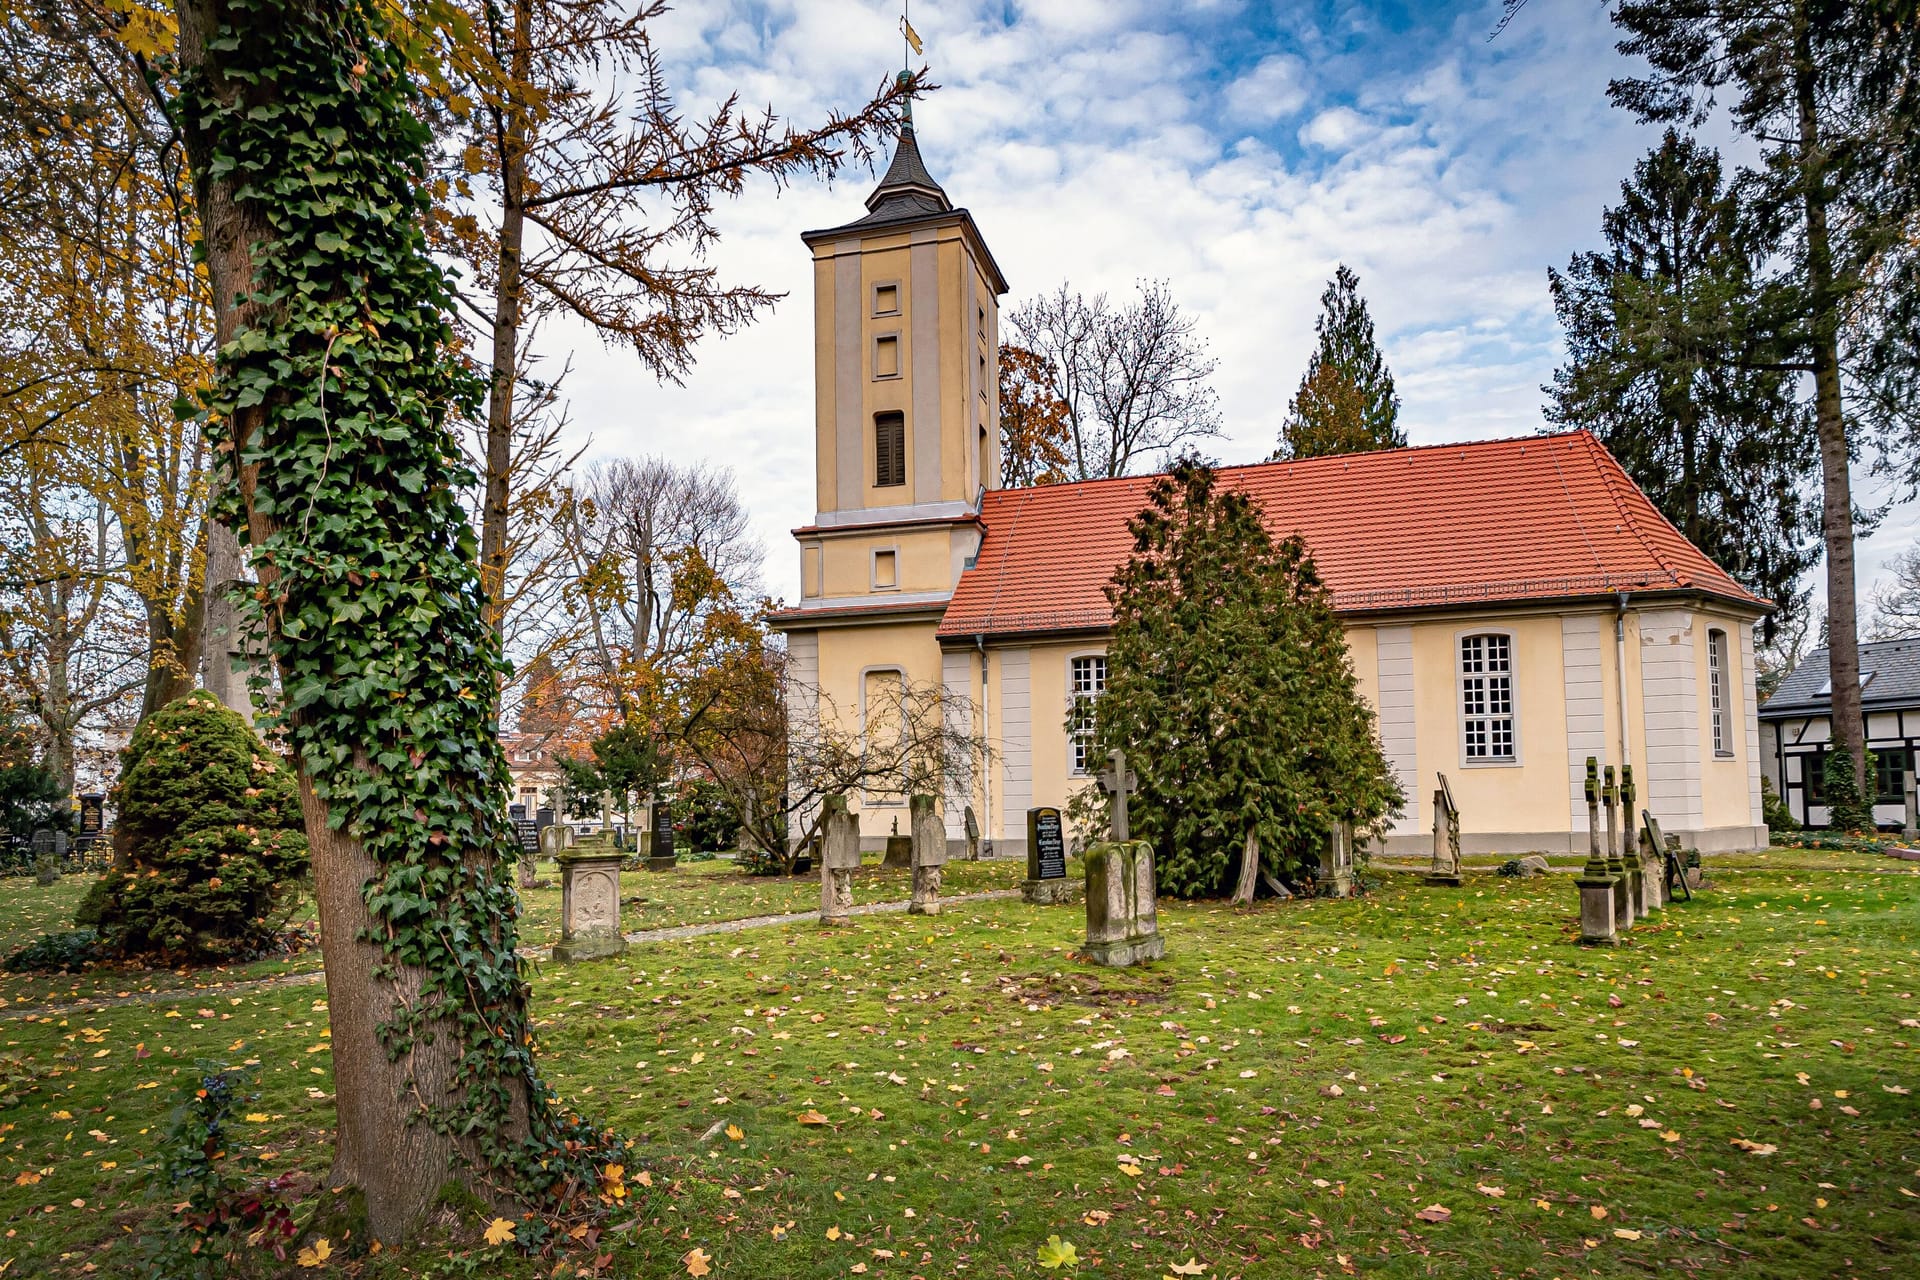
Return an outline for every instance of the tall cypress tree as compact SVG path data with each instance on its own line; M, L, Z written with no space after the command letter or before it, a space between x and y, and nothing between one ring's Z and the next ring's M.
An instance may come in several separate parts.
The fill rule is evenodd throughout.
M1097 755L1122 747L1139 778L1136 829L1155 844L1160 886L1181 898L1222 893L1237 881L1236 900L1250 900L1260 865L1293 878L1319 853L1336 822L1370 829L1401 804L1399 791L1374 732L1372 713L1359 694L1340 623L1301 539L1272 540L1251 497L1219 487L1207 466L1184 459L1151 486L1148 507L1130 522L1135 549L1106 590L1115 615L1107 689L1094 705Z
M1777 601L1789 615L1804 605L1800 579L1818 561L1817 453L1807 448L1808 413L1797 397L1795 375L1783 365L1768 314L1778 292L1761 277L1775 243L1724 180L1718 152L1670 129L1621 187L1622 201L1602 214L1605 250L1575 254L1565 273L1549 270L1550 291L1567 340L1568 361L1555 372L1547 418L1593 431L1680 531L1751 590Z
M1404 446L1408 441L1397 425L1399 403L1391 373L1376 343L1373 324L1365 300L1359 295L1357 274L1342 263L1321 297L1322 312L1316 321L1318 344L1283 424L1277 458L1305 458Z

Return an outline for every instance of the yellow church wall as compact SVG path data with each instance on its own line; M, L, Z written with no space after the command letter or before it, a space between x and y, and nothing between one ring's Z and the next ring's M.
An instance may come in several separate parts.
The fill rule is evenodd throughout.
M869 534L836 536L823 539L823 595L836 596L874 594L876 603L883 602L885 592L947 591L953 585L952 536L945 527L919 530L895 529ZM890 588L876 580L875 552L894 552L894 582Z
M819 667L816 681L822 697L821 717L832 713L847 732L857 731L862 722L864 688L869 672L896 669L912 685L938 685L941 678L940 652L934 637L936 620L919 622L823 628L819 634ZM906 802L859 797L856 802L863 837L883 837L889 833L892 819L898 815L903 833L906 828Z
M1701 693L1699 713L1703 767L1702 785L1705 822L1708 827L1746 823L1750 807L1749 775L1750 747L1745 730L1748 711L1739 619L1732 616L1702 612L1694 637L1696 668L1701 674ZM1724 675L1726 698L1724 713L1728 753L1720 756L1713 751L1711 704L1707 682L1709 633L1715 629L1726 633L1728 662Z
M1568 822L1565 691L1561 656L1562 640L1560 616L1500 616L1419 622L1412 625L1416 746L1419 776L1407 813L1424 830L1431 825L1431 793L1444 772L1464 821L1477 832L1542 834L1567 832ZM1464 634L1503 632L1512 637L1516 730L1514 763L1467 763L1459 709L1458 642Z
M1377 716L1379 704L1378 655L1377 634L1373 625L1351 626L1344 631L1357 690Z

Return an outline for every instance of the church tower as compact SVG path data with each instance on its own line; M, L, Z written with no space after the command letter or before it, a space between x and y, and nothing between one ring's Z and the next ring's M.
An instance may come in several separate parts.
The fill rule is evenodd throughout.
M998 300L1007 286L967 209L955 207L922 161L909 114L900 131L892 162L858 220L802 236L813 254L815 302L816 518L797 533L802 555L802 610L834 611L836 607L936 606L944 603L978 544L980 494L999 483Z

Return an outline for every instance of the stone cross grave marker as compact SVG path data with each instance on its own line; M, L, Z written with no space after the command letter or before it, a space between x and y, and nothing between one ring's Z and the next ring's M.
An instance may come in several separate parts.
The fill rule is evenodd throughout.
M1128 799L1138 788L1137 775L1127 767L1124 750L1116 749L1109 752L1109 767L1098 775L1097 782L1100 788L1110 799L1110 819L1111 839L1120 843L1130 839Z
M946 838L944 823L935 811L935 796L915 795L910 798L910 838L912 842L912 883L908 914L937 915L940 909L939 897L944 864L947 860Z
M619 875L622 853L615 846L610 832L604 831L582 838L558 854L562 875L562 940L553 948L553 958L563 961L586 960L618 955L628 946L620 928L620 900Z
M1587 758L1584 790L1588 812L1589 834L1589 858L1576 882L1579 891L1581 943L1591 945L1613 945L1616 941L1614 900L1615 882L1601 846L1600 807L1600 782L1597 759L1591 756Z
M1054 904L1071 900L1071 887L1066 879L1066 852L1062 811L1054 806L1027 810L1027 877L1021 889L1024 901L1037 904Z
M823 802L820 843L822 889L820 923L831 927L851 924L850 913L853 904L851 877L860 864L858 819L850 812L845 795L829 795Z
M1652 874L1642 850L1643 841L1637 832L1635 818L1637 793L1630 763L1621 767L1618 795L1621 819L1621 855L1630 876L1633 913L1637 920L1645 920L1651 911L1660 905L1658 878Z
M1634 922L1634 910L1630 871L1622 856L1618 827L1618 792L1613 765L1604 768L1604 780L1601 792L1606 816L1607 865L1609 874L1615 877L1614 903L1617 933L1630 929Z

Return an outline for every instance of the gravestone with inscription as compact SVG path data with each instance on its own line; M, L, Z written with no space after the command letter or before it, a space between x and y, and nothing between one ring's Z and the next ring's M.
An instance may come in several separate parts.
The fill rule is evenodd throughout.
M1062 811L1051 806L1027 810L1027 876L1022 887L1022 898L1029 903L1045 905L1067 902L1072 899L1074 887L1066 878L1066 849Z
M1129 839L1128 797L1137 787L1137 778L1127 766L1124 752L1116 750L1109 754L1109 768L1100 775L1099 784L1110 798L1111 840L1090 845L1084 854L1087 936L1083 954L1097 964L1125 966L1164 956L1164 943L1157 929L1157 895L1152 843Z
M650 843L644 863L646 869L652 871L671 870L677 861L671 804L663 800L652 805L652 826Z
M100 793L84 793L78 796L79 806L78 835L82 838L97 838L104 832L104 795Z
M620 955L628 946L620 928L619 872L623 854L615 847L610 832L604 830L578 840L557 855L562 875L562 940L553 947L553 959L573 962Z
M935 796L915 795L910 798L910 838L912 842L912 883L908 914L936 915L940 909L939 897L944 864L947 860L946 836L943 822L935 810Z
M853 899L851 885L852 874L860 866L859 821L850 811L845 795L829 795L823 802L820 841L821 883L822 887L820 923L827 926L849 926Z

